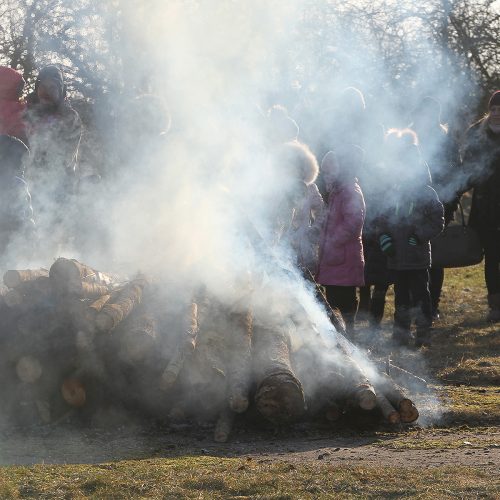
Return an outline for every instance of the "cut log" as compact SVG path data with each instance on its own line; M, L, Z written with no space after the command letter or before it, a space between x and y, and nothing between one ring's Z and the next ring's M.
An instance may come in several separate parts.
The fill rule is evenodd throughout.
M37 381L42 375L43 371L42 365L39 360L35 357L30 355L26 355L21 357L16 364L16 373L18 377L22 382L27 383L33 383Z
M183 330L179 345L176 346L174 353L161 377L160 384L161 390L166 391L171 389L177 380L178 376L184 365L186 358L192 355L196 345L196 341L198 333L198 306L193 301L190 305L182 323Z
M10 308L19 308L32 309L41 305L52 301L52 293L49 278L43 276L30 281L22 282L15 288L8 291L4 297L4 303Z
M109 332L118 326L132 311L141 301L143 292L146 285L146 280L138 279L130 282L119 292L113 300L113 302L109 301L105 304L96 316L95 321L95 325L98 332Z
M419 416L419 413L415 405L407 395L404 389L399 386L386 374L381 373L377 384L377 388L397 410L399 413L401 418L401 422L406 423L411 423L417 420Z
M228 325L229 333L227 337L228 360L227 379L230 409L237 413L242 413L247 410L249 404L251 380L252 361L251 356L252 320L252 315L249 310L245 313L234 313L230 316Z
M296 377L292 369L290 359L290 340L288 332L285 327L273 330L259 326L254 329L253 358L257 389L255 396L256 407L263 416L273 423L288 423L296 420L305 413L305 404L304 395L301 383Z
M215 427L214 434L214 441L219 443L223 443L227 442L231 433L233 426L235 416L235 412L231 411L229 408L225 408L220 414Z
M120 356L124 361L132 363L141 363L148 359L152 358L153 354L157 348L157 324L155 318L150 314L144 313L134 318L130 324L127 324L120 336Z
M391 424L398 424L401 420L400 415L398 412L391 404L384 395L378 393L377 398L377 406L380 410L384 418Z
M32 281L40 277L48 277L50 272L46 269L41 268L41 269L15 270L7 270L3 277L3 281L6 286L10 288L17 288L20 284L28 281Z
M356 361L346 354L343 354L341 361L341 367L345 380L345 391L348 396L354 398L357 402L360 408L364 410L371 410L375 408L377 403L375 390L362 369Z
M84 406L86 402L86 391L83 382L76 378L68 378L63 381L61 388L61 393L64 400L69 405L76 408L79 408Z
M335 403L331 402L326 407L324 413L326 420L332 423L337 421L341 418L342 414L342 411L340 407Z
M62 296L72 295L82 298L95 298L105 294L109 293L112 285L115 281L112 276L99 272L88 266L73 259L58 258L50 268L49 275L52 286L57 295Z

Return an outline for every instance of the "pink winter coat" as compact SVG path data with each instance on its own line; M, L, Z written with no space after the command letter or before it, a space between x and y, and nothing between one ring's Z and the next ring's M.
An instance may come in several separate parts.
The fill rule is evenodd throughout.
M360 187L354 179L337 187L330 193L328 206L320 242L318 271L316 277L318 283L324 285L353 286L364 286L364 262L362 240L362 231L365 214L365 203Z
M23 83L23 79L22 75L13 69L5 66L0 66L0 134L5 135L10 135L18 138L26 142L26 135L25 124L23 120L23 115L27 105L22 101L20 101L18 96L20 87Z

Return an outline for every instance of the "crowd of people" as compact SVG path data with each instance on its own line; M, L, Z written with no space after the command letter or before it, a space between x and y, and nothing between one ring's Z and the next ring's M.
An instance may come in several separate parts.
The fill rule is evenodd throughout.
M365 98L358 89L348 87L338 98L344 107L331 121L332 127L326 126L313 137L302 138L297 124L282 106L273 106L265 116L269 156L284 169L290 182L285 183L275 221L279 244L287 244L293 251L298 265L323 286L329 305L340 310L348 334L352 335L357 315L367 318L373 331L380 328L388 287L394 284L395 306L393 340L402 345L428 346L431 342L433 321L440 317L439 303L444 276L443 269L432 266L432 242L452 220L462 195L474 187L469 224L478 232L485 254L485 276L490 310L487 319L494 322L500 321L500 90L491 95L486 116L466 130L463 141L456 141L441 122L439 102L430 96L422 99L412 112L406 128L388 128L367 119ZM67 99L63 71L52 64L40 70L32 93L23 98L24 82L22 75L12 68L0 67L0 169L2 198L0 224L0 255L7 253L13 240L21 238L27 248L38 225L56 232L80 186L77 162L83 127L79 116ZM411 325L415 319L416 335L413 339ZM155 107L155 99L148 98L146 104Z

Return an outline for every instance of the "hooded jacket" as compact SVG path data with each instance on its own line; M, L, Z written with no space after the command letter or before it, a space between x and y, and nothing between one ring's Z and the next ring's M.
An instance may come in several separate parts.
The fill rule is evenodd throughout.
M316 278L318 283L325 285L350 286L364 286L364 263L362 239L362 231L365 214L365 205L363 195L359 186L354 178L338 184L329 195L326 218L321 236L319 250L319 264Z
M20 91L24 85L23 76L13 69L8 67L0 66L0 135L7 135L17 137L26 143L26 131L23 116L27 105L19 99Z

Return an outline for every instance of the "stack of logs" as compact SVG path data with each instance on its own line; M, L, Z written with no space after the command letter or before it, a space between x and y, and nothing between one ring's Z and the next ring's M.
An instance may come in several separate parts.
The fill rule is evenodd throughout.
M327 345L318 337L294 350L287 321L265 326L248 310L226 306L204 292L191 296L168 290L142 276L127 280L97 271L75 260L59 257L49 269L6 271L3 279L5 287L0 288L0 346L2 387L0 391L1 414L19 424L56 423L71 415L92 419L103 407L120 407L143 416L181 422L203 418L215 423L215 441L227 441L236 414L259 415L276 426L318 417L333 424L350 412L361 412L376 420L394 424L415 422L418 412L405 390L383 371L377 371L370 382L361 366L338 345Z

